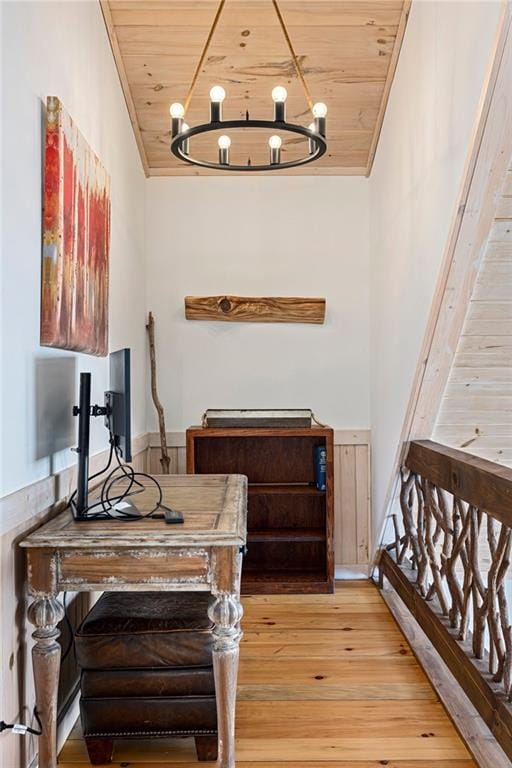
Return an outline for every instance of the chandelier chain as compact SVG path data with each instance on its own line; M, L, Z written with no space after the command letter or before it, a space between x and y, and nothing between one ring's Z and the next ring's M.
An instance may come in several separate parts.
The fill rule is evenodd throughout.
M277 0L272 0L273 5L290 52L297 75L302 85L309 108L312 109L313 105L313 101L306 82L291 40L278 4Z
M196 68L185 100L184 107L185 114L187 112L201 69L207 54L208 50L210 44L221 15L226 0L220 0L215 16Z
M184 110L186 114L202 67L225 4L225 0L220 0L214 19L193 76L184 104ZM311 110L313 106L313 101L290 37L280 9L277 0L272 0L273 5L290 52L291 57L298 77L302 85L307 103Z

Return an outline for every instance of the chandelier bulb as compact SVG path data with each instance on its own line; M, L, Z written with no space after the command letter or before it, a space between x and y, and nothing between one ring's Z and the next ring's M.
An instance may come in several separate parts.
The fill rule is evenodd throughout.
M221 135L218 139L218 145L220 149L228 149L231 145L231 140L229 136L225 135Z
M284 103L287 98L287 89L282 86L275 86L272 91L272 98L275 103Z
M214 85L211 89L209 93L211 101L214 102L222 103L226 97L226 93L223 87L218 85Z
M170 114L172 118L177 119L183 119L185 112L184 106L180 103L177 102L170 105Z
M325 118L328 110L326 104L322 102L318 102L313 105L312 111L314 118Z
M270 148L273 149L278 149L282 146L282 141L281 137L277 135L272 135L269 139L268 143Z

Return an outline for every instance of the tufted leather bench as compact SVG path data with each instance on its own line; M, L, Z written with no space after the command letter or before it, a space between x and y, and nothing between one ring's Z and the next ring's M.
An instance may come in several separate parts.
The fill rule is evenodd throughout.
M77 662L81 670L81 693L80 708L83 732L91 763L96 764L108 762L112 759L114 740L118 738L149 738L194 735L198 760L215 760L217 756L217 725L215 691L212 661L212 624L206 615L211 595L201 592L114 592L103 594L82 623L75 636Z

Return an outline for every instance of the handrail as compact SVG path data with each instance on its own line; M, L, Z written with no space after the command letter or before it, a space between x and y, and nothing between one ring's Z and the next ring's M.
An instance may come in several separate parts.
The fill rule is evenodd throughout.
M477 507L484 509L500 522L512 528L512 468L503 466L460 450L449 447L430 440L411 441L404 464L408 469L433 483L438 487Z
M512 759L512 618L509 605L512 576L512 469L429 440L411 442L401 471L400 514L393 514L393 541L381 550L379 564L381 576L386 577L420 624L508 755Z

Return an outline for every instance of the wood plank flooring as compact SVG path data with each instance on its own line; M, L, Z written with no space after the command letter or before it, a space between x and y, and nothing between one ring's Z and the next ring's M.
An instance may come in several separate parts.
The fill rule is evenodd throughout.
M376 588L370 581L338 582L336 595L290 595L245 597L237 711L237 768L434 768L476 768L474 763ZM135 768L189 768L197 763L192 739L149 741L117 741L112 766ZM78 724L60 754L60 768L83 768L89 764Z

